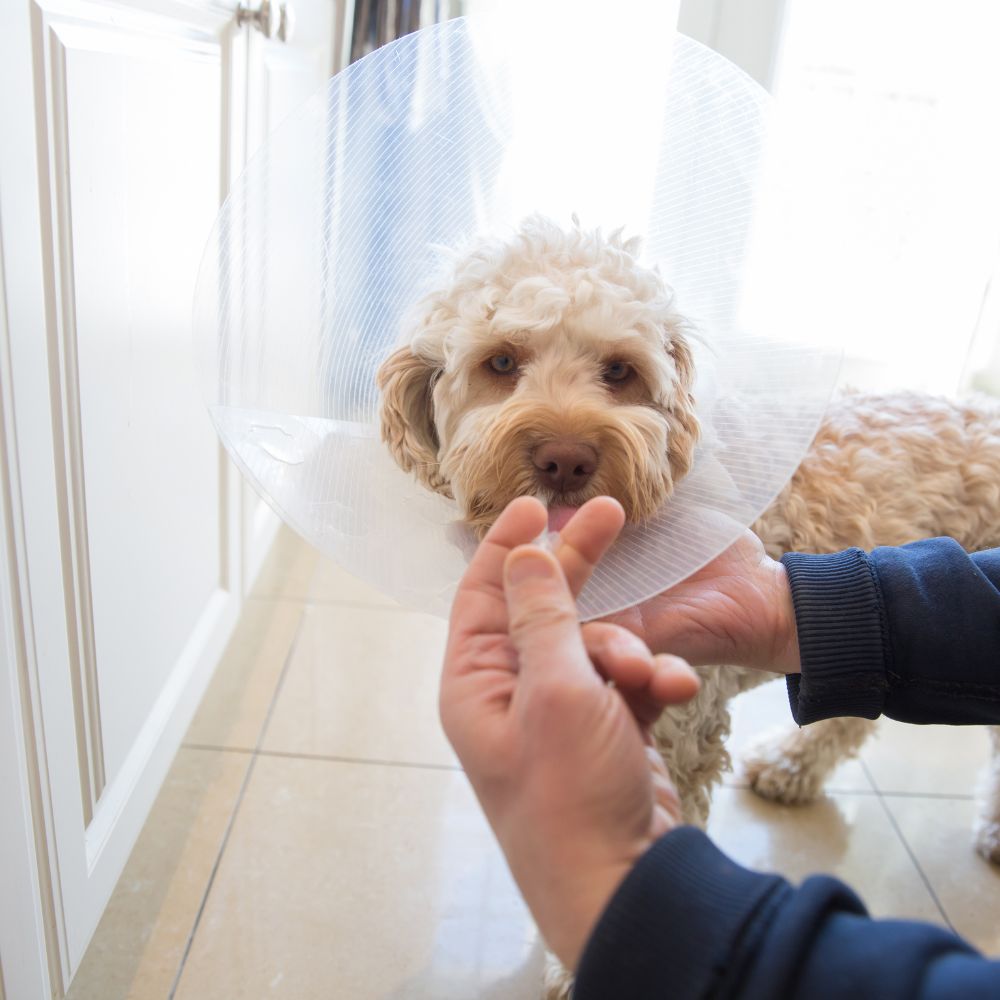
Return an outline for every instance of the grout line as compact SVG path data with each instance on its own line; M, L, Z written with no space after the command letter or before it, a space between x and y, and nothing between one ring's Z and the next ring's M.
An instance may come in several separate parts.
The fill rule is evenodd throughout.
M198 743L181 743L181 749L200 751L208 751L224 753L231 753L249 755L253 755L257 752L252 748L233 746L228 746Z
M879 789L866 763L859 757L859 762L872 786L880 803L896 834L910 858L926 888L938 909L948 928L954 933L958 934L942 903L904 834L884 795Z
M933 792L890 791L878 789L876 793L887 799L893 798L906 799L929 799L949 801L975 801L975 796L971 794L956 794Z
M187 938L167 1000L174 1000L187 961L224 853L228 845L230 837L258 758L258 753L271 720L273 713L301 635L304 618L304 613L297 624L295 633L286 656L266 715L261 727L255 749L236 751L247 753L250 758L242 783L228 821L190 931ZM205 747L187 745L191 748L205 749ZM225 748L213 748L221 750Z
M251 777L256 759L252 754L224 832L193 922L185 942L184 948L168 996L168 1000L174 1000L188 958L192 947L194 938L202 918L209 894L216 878L223 854L228 842L238 813Z
M348 756L292 752L272 750L263 750L258 752L258 756L265 756L290 759L300 759L375 766L398 767L438 771L463 772L463 768L457 764L445 764L388 760L373 758L360 758Z
M320 761L374 766L395 767L441 771L463 772L463 768L457 764L447 764L358 757L343 755L313 753L217 746L208 744L193 744L182 744L185 749L209 751L228 752L253 755L257 757L266 757Z

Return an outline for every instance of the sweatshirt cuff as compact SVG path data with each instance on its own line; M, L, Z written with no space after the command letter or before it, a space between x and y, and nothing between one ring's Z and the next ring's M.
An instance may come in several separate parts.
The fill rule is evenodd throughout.
M634 1000L709 996L721 985L741 975L737 956L748 952L744 946L757 927L763 928L767 921L755 922L762 910L769 913L781 894L790 890L783 878L748 871L726 857L700 829L681 826L660 839L646 852L619 887L598 922L586 946L576 973L573 1000Z
M881 714L887 691L886 665L887 631L881 593L874 571L865 552L856 548L829 555L786 554L781 560L788 575L794 605L802 674L787 676L788 696L793 717L800 726L830 717L853 716L875 719Z

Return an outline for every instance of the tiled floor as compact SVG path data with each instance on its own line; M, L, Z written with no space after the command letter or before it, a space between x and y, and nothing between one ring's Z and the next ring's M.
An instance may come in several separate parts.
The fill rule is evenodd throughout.
M289 533L282 534L194 722L70 991L72 1000L254 1000L265 997L292 1000L537 1000L543 955L536 933L437 721L435 698L445 623L402 610L315 556ZM734 774L717 793L709 830L722 847L743 863L800 878L813 871L831 871L849 880L874 912L949 923L987 952L1000 953L1000 873L973 853L970 838L976 770L988 759L984 731L882 725L877 739L833 775L828 796L811 807L780 807L758 800ZM788 721L783 685L764 685L736 702L732 748L764 729Z

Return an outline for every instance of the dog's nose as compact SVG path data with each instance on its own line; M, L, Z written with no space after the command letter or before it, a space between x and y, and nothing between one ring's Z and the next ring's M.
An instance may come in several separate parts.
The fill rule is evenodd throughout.
M581 489L588 483L598 466L598 453L591 445L575 440L557 439L538 446L532 453L532 459L539 481L545 485L559 492L570 492Z

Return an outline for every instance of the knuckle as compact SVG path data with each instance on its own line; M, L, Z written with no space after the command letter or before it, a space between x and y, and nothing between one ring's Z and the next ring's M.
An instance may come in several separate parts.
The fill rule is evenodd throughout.
M516 642L521 638L540 632L567 630L578 626L575 609L562 602L546 600L544 601L535 601L519 606L511 611L509 627L511 637Z

